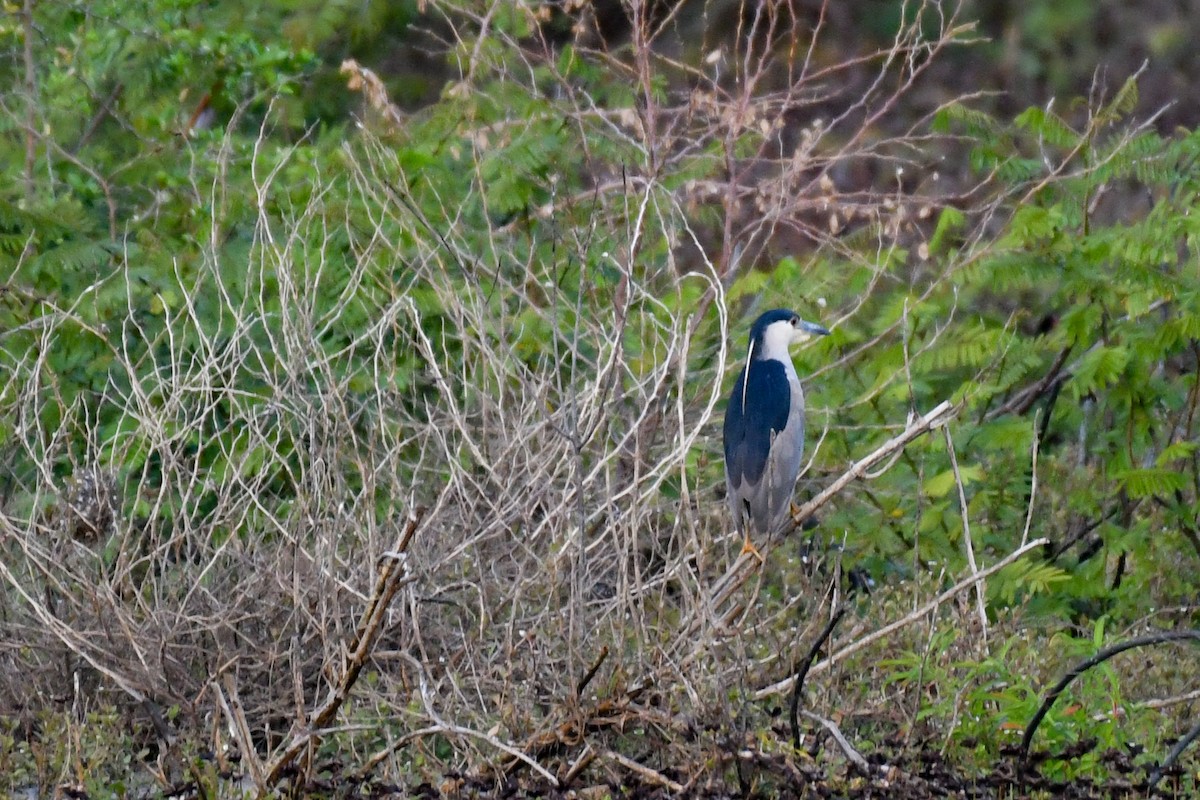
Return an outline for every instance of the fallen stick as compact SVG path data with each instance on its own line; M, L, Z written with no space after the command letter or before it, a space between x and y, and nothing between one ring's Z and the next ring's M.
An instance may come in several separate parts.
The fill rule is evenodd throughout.
M1178 641L1200 641L1200 630L1192 629L1181 629L1160 631L1121 642L1103 649L1091 657L1079 663L1052 687L1025 729L1019 748L1021 762L1027 762L1030 747L1035 733L1041 722L1062 693L1073 681L1085 672L1119 654L1131 649Z
M273 760L262 781L258 781L258 799L262 800L269 794L295 759L323 736L323 729L327 728L345 702L372 652L392 600L405 581L408 572L403 563L404 556L425 514L425 509L417 509L410 514L392 549L383 554L373 593L361 617L353 637L344 649L340 667L335 673L337 679L324 702L310 715L308 724L294 734L290 742Z
M648 783L665 788L676 794L682 793L686 787L672 780L661 773L643 765L615 751L606 752L606 757L630 771L640 776Z

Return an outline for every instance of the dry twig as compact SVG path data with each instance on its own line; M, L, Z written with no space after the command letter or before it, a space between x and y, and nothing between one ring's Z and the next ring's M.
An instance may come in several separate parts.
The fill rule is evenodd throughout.
M353 637L347 644L340 663L335 672L335 682L324 702L308 716L309 722L305 728L295 733L290 741L274 758L264 773L255 775L260 798L266 797L295 759L323 735L323 731L333 720L349 696L363 667L372 654L376 641L383 628L383 622L393 599L408 576L404 563L405 556L427 510L418 507L411 512L394 545L385 555L377 577L374 590L360 620Z
M1031 551L1047 543L1047 539L1039 538L1024 545L997 562L963 579L905 616L835 651L811 669L810 674L826 671L837 661L845 658L879 640L885 638L898 630L922 619L952 598L1006 567ZM790 677L758 690L754 695L756 699L761 699L787 691L791 688L794 678Z

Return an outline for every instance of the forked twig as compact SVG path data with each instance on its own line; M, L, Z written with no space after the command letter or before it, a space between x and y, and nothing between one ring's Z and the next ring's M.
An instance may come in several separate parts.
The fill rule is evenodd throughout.
M336 673L337 679L327 698L309 717L310 723L295 734L290 742L272 761L264 779L258 782L258 799L262 800L279 781L290 764L316 740L322 736L322 730L328 726L345 702L372 652L391 602L407 576L403 558L426 512L425 508L417 508L411 512L393 547L384 555L372 595L361 617L354 636L343 651L342 664Z
M853 746L833 721L805 710L801 712L806 718L818 723L828 731L843 753L863 775L868 775L870 771L870 764Z
M560 786L568 786L594 761L597 756L596 752L592 747L590 743L585 743L583 750L575 760L567 768L560 780Z

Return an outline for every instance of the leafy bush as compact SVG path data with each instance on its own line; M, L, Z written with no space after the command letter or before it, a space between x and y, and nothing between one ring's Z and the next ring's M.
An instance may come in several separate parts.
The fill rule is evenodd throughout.
M619 749L629 720L649 739L673 744L680 719L714 719L745 734L757 723L747 698L770 696L803 653L842 564L871 574L882 596L817 675L848 664L879 681L822 680L811 703L884 705L878 691L911 692L908 721L994 753L1037 696L1016 678L1058 668L1074 649L1067 632L1107 613L1126 622L1188 597L1187 568L1200 554L1200 472L1193 440L1198 313L1192 249L1193 134L1163 137L1131 119L1137 84L1064 117L1040 107L1005 122L957 101L937 110L932 138L888 118L940 52L970 31L956 16L901 5L891 47L828 64L808 21L790 3L747 3L729 36L633 11L627 39L610 42L583 15L523 4L433 4L453 33L443 47L453 78L426 108L399 108L378 75L352 59L340 64L344 96L322 99L319 112L354 102L355 120L308 127L307 77L331 66L260 33L274 26L183 2L138 7L39 5L7 39L39 34L32 69L4 66L26 89L4 106L0 161L16 177L0 199L0 262L9 277L0 298L0 568L4 589L4 708L35 695L130 712L161 740L235 740L255 777L311 735L312 709L332 697L356 727L330 744L405 778L519 757L532 769L584 733ZM809 391L809 493L944 399L959 404L953 425L915 443L825 507L809 556L832 569L806 569L786 539L760 581L741 588L742 617L725 617L710 598L738 544L727 532L715 419L755 311L784 304L835 328L831 338L794 354ZM922 642L908 608L1042 536L1050 545L985 582L972 610L936 603ZM365 624L383 585L376 568L403 561L398 601ZM940 175L937 158L965 139L974 175ZM900 632L853 656L854 637L898 617ZM1118 673L1090 694L1123 703ZM958 685L925 704L928 675ZM418 507L425 515L411 546L403 534ZM174 769L196 771L195 757L174 752ZM665 745L649 766L672 769Z

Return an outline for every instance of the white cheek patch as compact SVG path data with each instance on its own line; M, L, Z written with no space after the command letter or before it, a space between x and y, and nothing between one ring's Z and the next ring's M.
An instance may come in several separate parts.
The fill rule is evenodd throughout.
M793 342L798 341L795 337L799 330L786 321L773 323L768 327L764 335L766 352L772 357L779 358L786 354L788 346Z
M801 327L797 327L793 329L790 341L794 344L805 342L813 338L813 334Z

